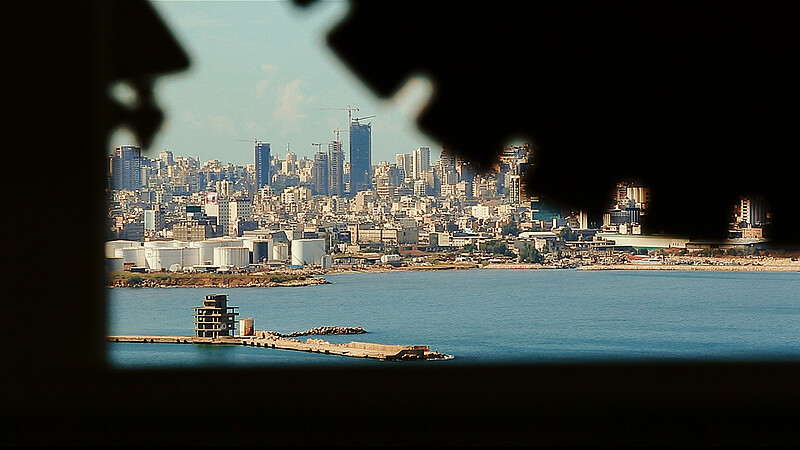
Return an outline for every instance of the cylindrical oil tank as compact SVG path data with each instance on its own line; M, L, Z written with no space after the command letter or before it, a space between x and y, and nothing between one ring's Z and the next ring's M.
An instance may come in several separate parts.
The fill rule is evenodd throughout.
M254 335L254 318L239 318L239 336L250 336Z
M142 244L146 248L175 248L175 241L171 240L165 240L163 241L146 241Z
M157 270L168 269L175 264L182 265L182 248L166 248L155 247L151 248L145 248L145 257L149 270Z
M258 237L246 236L248 237L241 237L242 246L247 248L252 252L253 252L253 248L254 242L255 241L259 239Z
M235 238L226 236L224 237L213 238L212 240L218 242L224 243L224 246L233 247L244 247L243 238Z
M135 267L147 267L147 264L145 256L145 247L130 247L121 249L121 255L123 260L123 264L131 264Z
M381 258L381 262L384 263L393 262L397 262L401 260L402 259L400 255L396 254L388 254L386 255L382 255Z
M284 262L288 260L288 254L289 256L288 248L288 244L284 242L278 242L273 244L272 259L278 261L282 261Z
M121 257L120 250L124 248L139 247L140 245L139 243L134 241L120 240L116 240L114 241L107 241L105 245L107 258L114 258Z
M199 257L200 252L200 248L190 247L183 248L182 261L182 267L189 267L201 264Z
M214 250L214 260L213 264L217 266L231 266L237 268L246 267L249 263L249 250L245 247L216 247Z
M291 257L291 264L299 266L312 265L321 265L323 255L325 255L325 243L324 239L297 239L292 240Z
M272 259L272 253L273 249L271 240L253 240L252 259L252 263L259 263L267 260Z
M107 266L107 270L110 271L122 271L124 268L123 259L121 258L106 258Z
M202 241L196 241L191 243L191 247L195 247L199 249L198 260L200 265L209 265L214 264L214 248L219 247L226 246L226 242L222 241L214 240L206 240Z

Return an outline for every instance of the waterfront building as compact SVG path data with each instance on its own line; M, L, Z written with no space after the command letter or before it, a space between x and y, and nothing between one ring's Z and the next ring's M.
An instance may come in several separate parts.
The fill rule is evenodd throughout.
M371 124L362 124L354 120L350 125L350 188L349 193L351 197L360 191L368 190L372 188L371 159Z
M195 337L203 337L218 338L221 336L231 336L235 335L236 317L238 313L235 306L228 306L228 302L227 295L221 294L214 294L210 295L206 295L202 307L194 307Z
M270 179L271 181L270 172L271 161L270 150L270 143L267 143L256 141L255 146L255 160L256 184L255 188L258 189L266 185L270 185Z
M764 224L766 221L766 209L762 200L754 197L745 197L740 199L740 209L739 214L741 222L745 223L747 227L759 226Z
M300 266L311 265L321 265L323 256L325 255L325 240L318 238L316 239L293 239L291 242L291 261L292 265Z

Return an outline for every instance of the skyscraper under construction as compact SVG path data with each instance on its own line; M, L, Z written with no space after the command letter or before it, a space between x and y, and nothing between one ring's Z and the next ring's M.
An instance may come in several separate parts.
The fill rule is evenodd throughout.
M354 196L357 192L371 189L372 185L371 175L371 124L362 124L357 121L352 121L350 125L350 187L349 196Z

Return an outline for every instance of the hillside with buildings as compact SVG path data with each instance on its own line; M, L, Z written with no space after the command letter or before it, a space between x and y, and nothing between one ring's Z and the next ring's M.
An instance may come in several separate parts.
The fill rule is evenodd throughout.
M285 154L273 154L269 143L254 141L254 162L243 166L176 155L166 148L154 158L146 158L137 146L117 146L109 158L107 243L106 250L109 271L149 273L221 273L309 269L418 268L464 264L537 264L549 267L574 267L589 263L629 264L629 255L642 255L662 250L676 251L686 256L716 256L757 257L768 248L769 209L760 198L744 197L731 210L728 237L717 241L700 241L688 236L649 235L646 224L650 193L647 186L623 179L608 195L608 207L602 217L590 217L584 212L551 208L526 190L524 174L530 169L535 149L530 145L510 146L503 151L492 171L477 172L469 162L442 148L440 158L432 162L430 147L420 147L406 154L397 154L394 161L371 162L370 124L353 123L349 155L339 140L318 144L314 158L300 158L287 147Z

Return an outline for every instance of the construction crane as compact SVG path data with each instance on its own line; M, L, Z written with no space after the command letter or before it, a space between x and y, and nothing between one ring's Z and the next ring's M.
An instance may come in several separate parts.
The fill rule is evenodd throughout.
M319 108L322 110L347 110L348 112L348 127L352 120L352 112L355 111L359 111L359 109L357 108L353 108L349 105L347 105L347 108Z
M358 118L353 118L352 121L353 121L357 124L359 124L359 121L362 120L366 119L373 118L376 116L374 115L369 115L371 116L367 116Z
M237 140L235 141L244 142L253 142L255 146L256 145L263 142L257 139L252 139L254 140Z
M318 148L318 153L321 152L321 145L322 147L323 143L313 143L310 145L315 146L319 147Z
M338 128L332 131L336 134L336 140L339 141L339 133L344 132L349 132L349 129L338 129Z

